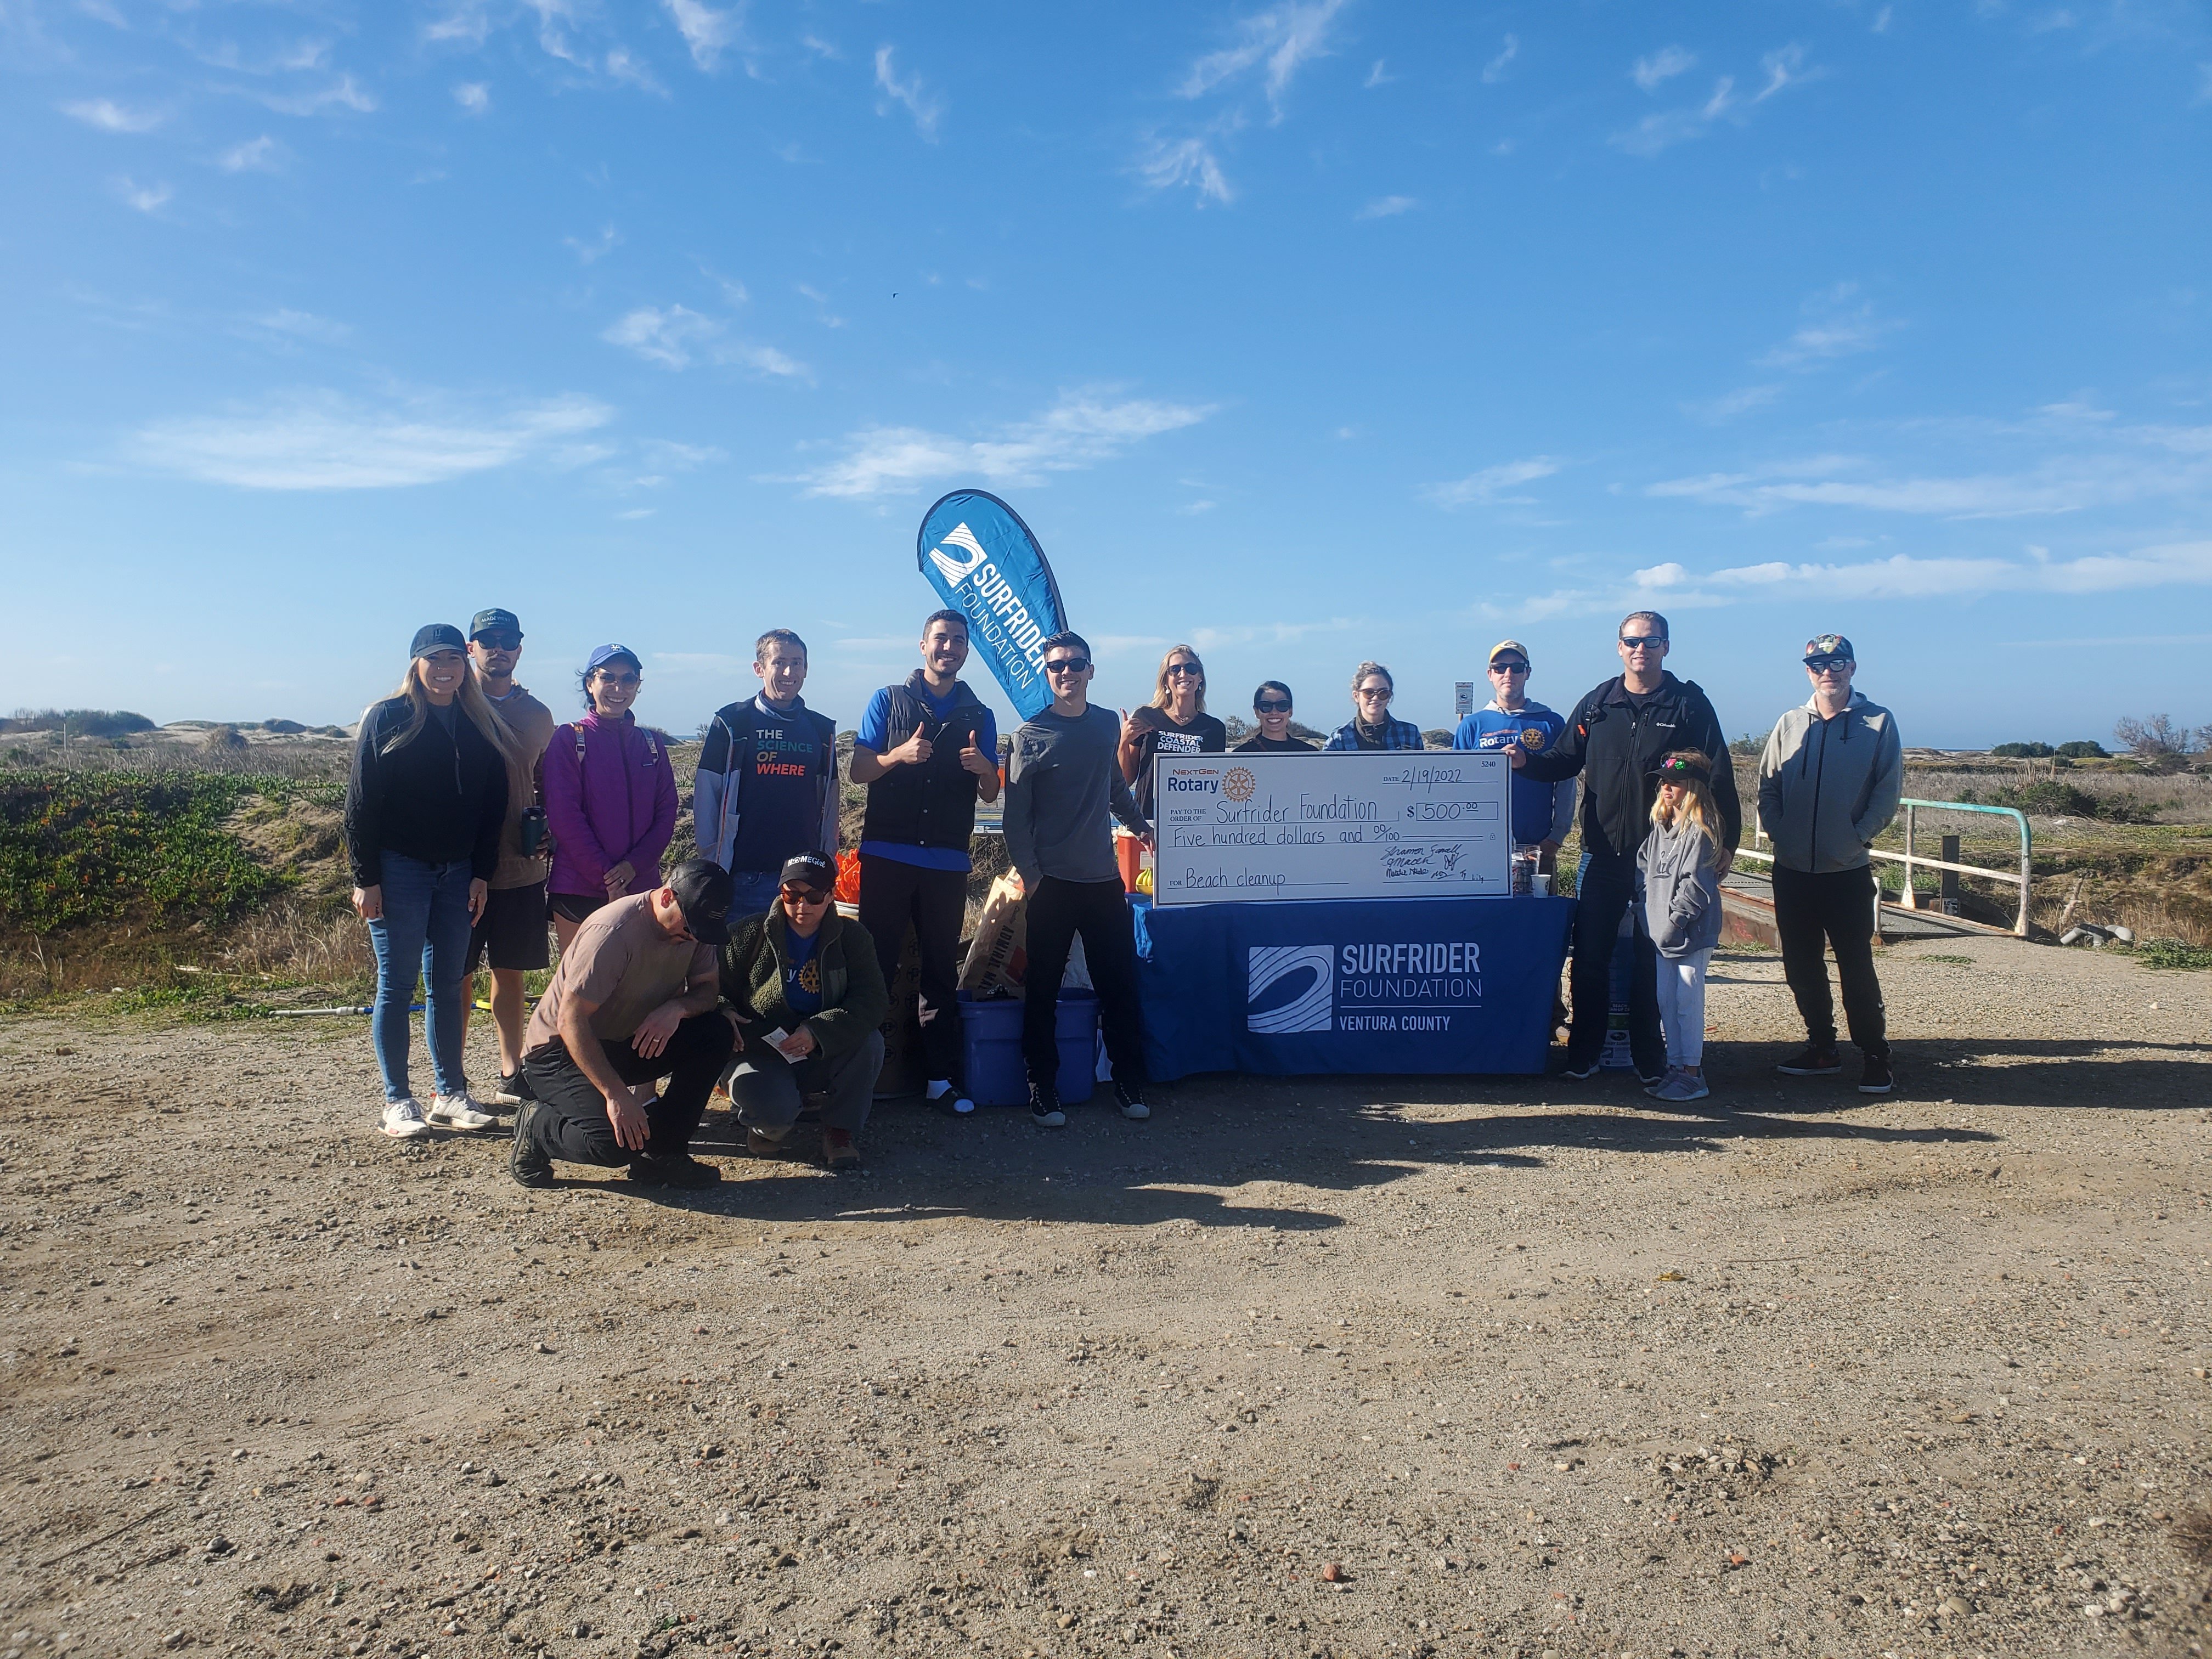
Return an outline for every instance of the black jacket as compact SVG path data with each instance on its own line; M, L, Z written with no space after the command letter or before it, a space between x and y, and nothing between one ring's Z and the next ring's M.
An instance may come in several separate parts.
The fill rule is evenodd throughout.
M1580 773L1584 779L1582 832L1584 849L1596 856L1634 857L1650 829L1649 813L1656 793L1656 767L1662 756L1673 750L1698 750L1715 762L1711 790L1722 817L1722 844L1731 852L1741 842L1741 812L1729 750L1717 715L1699 686L1666 672L1659 690L1638 709L1617 677L1582 698L1554 748L1527 757L1524 773L1532 778L1552 783Z
M455 708L452 735L434 714L410 743L387 753L383 744L405 728L410 716L410 701L403 696L373 705L362 720L343 807L344 835L354 883L362 887L381 884L381 858L387 850L435 865L468 860L474 878L489 880L497 863L509 786L505 759L460 709Z
M918 729L926 727L933 748L930 760L918 766L900 765L869 784L861 839L968 852L975 824L978 779L960 765L959 752L979 730L987 711L964 683L957 682L955 704L940 722L923 700L920 670L905 683L890 686L884 753L902 744Z

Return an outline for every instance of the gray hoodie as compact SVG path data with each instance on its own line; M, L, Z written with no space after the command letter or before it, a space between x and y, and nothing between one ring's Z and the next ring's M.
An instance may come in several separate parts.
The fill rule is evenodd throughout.
M1717 871L1717 847L1685 812L1670 825L1654 823L1637 854L1647 931L1661 956L1676 960L1717 946L1722 934L1723 910Z
M1812 702L1784 713L1770 734L1759 765L1759 818L1781 866L1802 872L1826 873L1863 867L1869 862L1868 848L1895 817L1902 787L1901 744L1893 713L1855 691L1844 711L1823 720Z

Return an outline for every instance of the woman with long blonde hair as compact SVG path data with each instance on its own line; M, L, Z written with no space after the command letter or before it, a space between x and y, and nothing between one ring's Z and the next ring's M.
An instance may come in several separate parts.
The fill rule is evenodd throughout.
M1158 670L1155 695L1149 704L1134 711L1125 722L1118 751L1119 764L1141 811L1149 818L1153 813L1152 762L1157 754L1222 753L1227 750L1227 731L1222 720L1205 713L1206 674L1200 655L1188 644L1176 644L1165 653Z
M1645 1092L1662 1102L1680 1103L1705 1098L1711 1093L1701 1073L1706 972L1722 931L1722 906L1718 881L1723 820L1711 788L1714 759L1698 750L1674 750L1662 757L1656 769L1657 787L1650 815L1651 829L1637 854L1645 928L1656 950L1658 1001L1668 1062L1668 1072Z
M352 903L369 927L379 973L371 1028L384 1089L382 1133L402 1139L427 1134L432 1123L474 1131L496 1124L469 1095L463 1063L464 991L471 930L483 909L503 829L514 738L468 672L465 639L455 626L431 623L416 631L405 677L391 697L370 706L362 718L344 804L344 836L353 878ZM435 1073L436 1094L427 1115L409 1089L410 1006L418 970L425 986L425 1033Z

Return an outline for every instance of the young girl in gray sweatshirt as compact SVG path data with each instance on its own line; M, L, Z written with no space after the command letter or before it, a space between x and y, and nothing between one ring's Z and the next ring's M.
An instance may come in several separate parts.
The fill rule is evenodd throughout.
M1652 827L1638 854L1644 924L1659 955L1657 991L1668 1063L1667 1076L1644 1091L1656 1099L1675 1103L1709 1097L1701 1067L1706 971L1722 931L1722 907L1717 868L1722 821L1711 789L1713 760L1698 750L1676 750L1663 756L1656 772L1660 783L1650 816Z

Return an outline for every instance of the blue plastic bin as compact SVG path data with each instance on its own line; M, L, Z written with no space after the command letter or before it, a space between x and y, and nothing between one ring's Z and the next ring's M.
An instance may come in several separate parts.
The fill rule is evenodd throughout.
M965 1091L980 1106L1026 1105L1030 1093L1020 1046L1024 1002L1018 999L974 999L965 991L960 996ZM1088 1101L1094 1092L1099 1006L1093 993L1063 989L1056 1012L1059 1064L1057 1083L1061 1102L1073 1105Z

